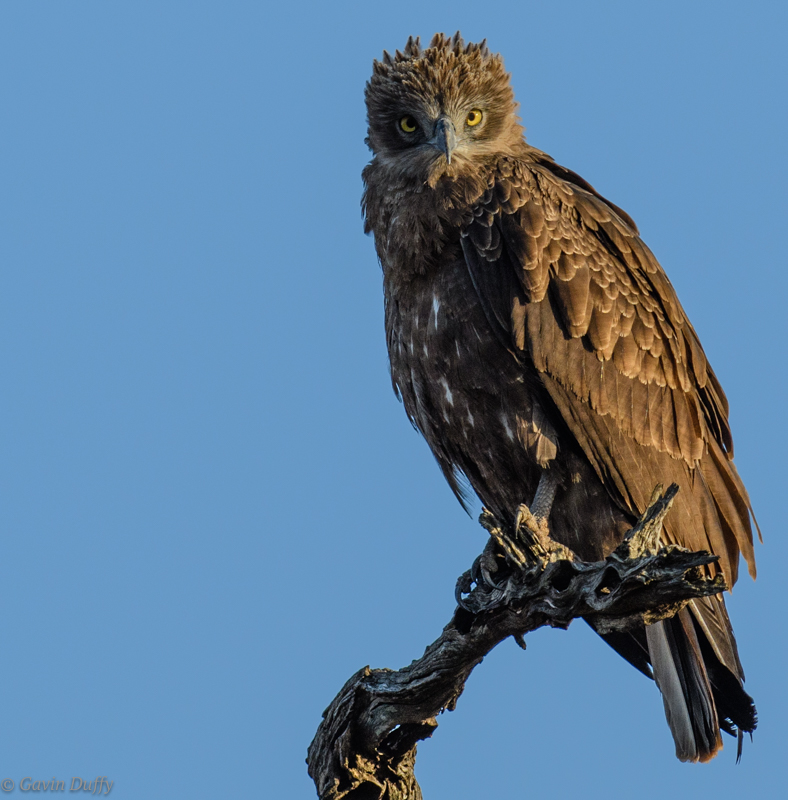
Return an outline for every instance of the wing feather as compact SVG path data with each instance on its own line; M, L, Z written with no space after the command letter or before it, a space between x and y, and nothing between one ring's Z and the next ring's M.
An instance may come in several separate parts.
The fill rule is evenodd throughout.
M530 164L509 164L463 234L463 251L484 310L510 348L532 361L564 421L615 501L634 514L643 513L655 484L675 480L682 488L665 530L670 541L692 548L710 549L720 556L720 568L732 584L740 551L754 574L750 501L733 464L727 400L669 280L626 214L596 193L584 180L543 157Z

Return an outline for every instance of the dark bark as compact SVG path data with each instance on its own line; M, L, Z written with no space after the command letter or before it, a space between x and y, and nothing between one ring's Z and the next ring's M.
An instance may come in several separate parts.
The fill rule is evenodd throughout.
M549 538L545 525L522 506L514 534L504 531L488 513L480 519L496 546L486 548L471 571L460 577L456 588L460 604L439 638L428 647L422 657L399 671L364 668L351 677L326 711L308 752L307 765L322 800L420 800L422 795L413 773L417 741L430 737L437 726L437 714L453 709L473 668L499 643L511 635L524 648L523 635L545 625L566 629L574 618L587 618L598 632L622 630L672 616L692 598L716 594L727 588L721 575L711 578L705 568L718 558L705 552L694 553L675 546L658 547L662 523L678 488L672 485L663 496L656 495L650 508L617 549L605 561L585 563Z

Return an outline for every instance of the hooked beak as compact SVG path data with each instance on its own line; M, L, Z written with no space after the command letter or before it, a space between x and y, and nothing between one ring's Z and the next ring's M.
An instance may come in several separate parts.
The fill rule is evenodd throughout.
M433 146L443 153L449 165L451 162L451 155L456 147L456 133L455 128L452 122L448 117L442 116L437 121L435 125L433 137L429 140L429 144Z

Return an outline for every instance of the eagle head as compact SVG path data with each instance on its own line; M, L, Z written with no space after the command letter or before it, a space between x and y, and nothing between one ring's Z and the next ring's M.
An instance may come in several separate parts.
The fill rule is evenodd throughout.
M500 55L490 53L485 42L465 44L458 32L453 38L436 33L427 49L421 47L419 38L410 37L403 52L397 51L394 56L384 51L382 60L373 62L373 74L366 86L365 96L368 116L368 145L377 159L406 177L434 186L444 176L450 180L475 169L479 162L513 152L523 141L523 133L511 84Z

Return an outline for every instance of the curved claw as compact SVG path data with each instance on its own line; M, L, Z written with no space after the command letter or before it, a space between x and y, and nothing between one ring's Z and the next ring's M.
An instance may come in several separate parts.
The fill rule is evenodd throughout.
M486 547L484 551L474 560L471 570L471 575L473 579L478 585L482 585L492 589L501 589L499 585L492 577L491 565L497 573L497 567L495 564L495 558L492 551Z
M471 610L461 595L470 593L473 583L473 579L470 571L466 571L458 578L455 587L455 600L460 607L467 611Z
M501 587L493 578L486 565L486 560L482 555L480 562L480 571L486 585L493 589L500 589Z

